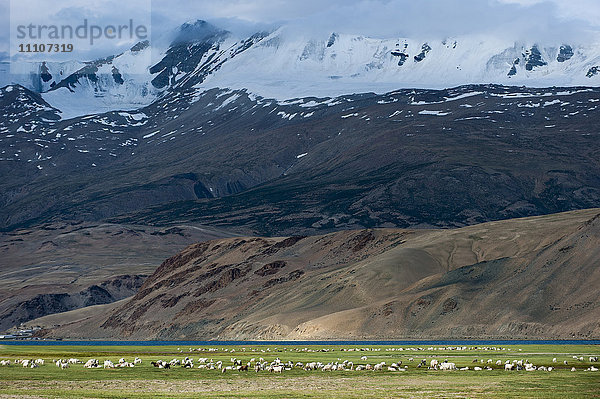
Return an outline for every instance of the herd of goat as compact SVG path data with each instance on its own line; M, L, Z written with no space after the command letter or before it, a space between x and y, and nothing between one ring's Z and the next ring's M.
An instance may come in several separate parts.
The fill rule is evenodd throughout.
M355 365L353 361L339 359L335 362L323 363L318 361L304 362L281 361L278 357L270 362L261 357L243 361L234 357L230 357L231 364L226 364L221 360L215 361L208 357L197 358L197 364L189 355L182 359L173 359L169 361L160 360L149 362L153 367L161 369L169 369L177 367L188 368L195 368L203 370L215 370L223 373L237 371L247 371L280 373L297 369L309 371L360 371L364 370L381 371L405 371L409 368L408 364L415 368L421 368L429 370L471 370L478 371L500 369L508 371L532 371L536 370L550 372L554 370L557 366L537 366L526 359L516 360L489 360L477 359L472 361L475 365L458 368L456 364L447 360L440 361L436 358L417 360L412 357L408 358L406 365L401 361L392 362L389 366L386 362L368 363L368 357L365 355L360 357L361 363ZM122 368L131 368L142 364L142 359L136 357L132 362L128 362L124 357L115 362L108 360L89 359L85 362L75 358L53 360L54 364L61 369L67 369L72 365L83 364L83 367L92 369L97 368L109 369ZM27 368L36 368L44 365L46 360L39 358L37 359L1 360L0 366L8 366L15 365ZM586 368L580 368L580 370L595 372L599 370L594 364ZM575 364L584 362L584 356L572 356ZM572 372L578 369L565 360L562 367L568 369L569 364ZM589 356L589 363L598 363L598 356ZM559 364L556 358L552 358L552 364Z

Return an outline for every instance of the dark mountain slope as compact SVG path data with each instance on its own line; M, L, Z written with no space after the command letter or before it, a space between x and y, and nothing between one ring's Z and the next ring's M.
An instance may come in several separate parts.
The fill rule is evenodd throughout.
M330 99L302 99L280 103L229 90L213 90L199 94L193 91L176 92L137 113L116 112L59 122L37 121L35 129L2 128L3 144L7 150L20 149L0 162L3 175L0 218L5 228L67 218L125 221L138 224L168 224L174 221L191 221L222 226L245 224L263 235L300 234L360 227L461 226L485 221L595 207L600 204L599 132L594 122L598 117L599 89L529 89L492 86L467 86L447 91L404 90L381 96L369 94Z

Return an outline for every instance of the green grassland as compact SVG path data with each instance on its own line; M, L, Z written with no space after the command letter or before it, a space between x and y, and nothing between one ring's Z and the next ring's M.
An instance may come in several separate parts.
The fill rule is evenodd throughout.
M347 351L342 349L361 349L361 346L282 346L266 345L194 347L153 346L21 346L0 345L0 360L11 360L11 366L0 366L0 398L195 398L202 397L213 398L236 397L259 398L383 398L387 397L414 398L425 397L450 398L600 398L600 372L584 371L592 365L589 361L589 356L600 356L600 346L588 345L520 345L502 346L502 350L481 347L458 351L435 346L368 346L362 347L379 350ZM404 372L383 371L306 371L297 367L279 374L271 372L203 370L197 368L199 358L208 358L230 366L232 357L245 362L262 357L267 362L276 360L307 363L313 361L325 363L351 361L356 365L384 362L388 365L400 361L409 368ZM122 357L131 363L136 356L142 358L142 364L132 368L102 369L86 369L80 363L63 370L51 362L56 359L77 358L84 362L91 358L116 362ZM537 366L555 367L554 371L504 371L504 365L498 366L495 361L527 360ZM456 363L457 367L470 367L469 371L442 371L416 367L423 358L428 364L433 358ZM152 367L150 361L180 359L188 356L194 359L195 369L187 369L177 366L169 370ZM45 359L45 365L33 369L14 364L15 359ZM474 366L485 367L491 365L494 370L473 371ZM584 361L576 360L572 356L584 356ZM576 367L577 372L571 372L571 367Z

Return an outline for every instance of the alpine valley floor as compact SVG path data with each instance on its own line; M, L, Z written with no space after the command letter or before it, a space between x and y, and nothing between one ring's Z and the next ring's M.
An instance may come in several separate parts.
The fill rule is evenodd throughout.
M597 345L515 345L498 347L447 347L420 345L395 347L385 346L276 346L271 345L194 347L136 346L26 346L0 345L0 360L11 360L11 366L0 366L0 398L216 398L233 397L256 398L424 398L599 398L600 375L597 371L598 362L589 362L589 357L598 356L600 351ZM280 372L234 370L233 361L238 359L242 364L273 363L277 360L295 365ZM450 371L434 370L419 366L423 359L428 366L434 360L453 362L459 370ZM182 362L186 358L192 358L194 368L184 368L175 364L169 369L153 367L151 362L161 360ZM102 368L103 361L109 359L116 364L120 357L131 363L136 356L142 361L134 367ZM537 367L531 371L505 371L505 362L514 363L526 360ZM344 371L305 370L310 361L323 365L345 364ZM45 364L35 368L25 368L14 362L18 359L39 359L43 359ZM53 364L52 359L70 359L77 361L63 369ZM90 358L98 359L101 367L94 369L83 368ZM360 370L361 366L381 364L387 364L380 370ZM401 362L401 371L392 371L387 367Z

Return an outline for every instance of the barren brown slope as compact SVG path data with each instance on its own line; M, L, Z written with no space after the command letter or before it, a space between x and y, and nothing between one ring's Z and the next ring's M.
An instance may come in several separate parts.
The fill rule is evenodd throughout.
M106 313L47 332L48 336L146 338L258 339L263 338L432 338L436 337L583 338L600 336L600 300L596 292L600 282L600 210L594 209L545 216L488 223L454 230L422 230L412 231L392 229L349 231L311 237L269 238L232 238L196 244L164 262L146 282L134 298Z
M234 234L219 229L190 225L176 225L168 228L134 225L120 225L104 223L64 222L0 233L0 332L34 318L87 306L111 302L134 295L147 276L153 273L165 258L195 242L230 236Z

